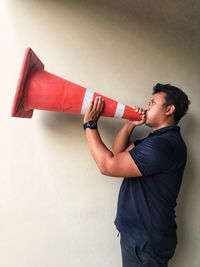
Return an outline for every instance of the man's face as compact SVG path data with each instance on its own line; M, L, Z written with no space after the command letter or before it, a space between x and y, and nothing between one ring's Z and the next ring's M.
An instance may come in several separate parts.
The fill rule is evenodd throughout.
M163 123L165 118L165 113L166 109L165 102L166 93L162 92L160 92L155 94L154 94L151 100L150 100L148 108L146 114L146 125L147 125L153 128L158 128L156 127L162 126Z

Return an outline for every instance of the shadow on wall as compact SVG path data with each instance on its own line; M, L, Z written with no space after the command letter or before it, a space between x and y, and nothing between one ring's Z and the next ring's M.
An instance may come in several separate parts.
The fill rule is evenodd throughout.
M74 141L84 135L83 124L83 115L64 113L53 112L43 111L38 111L41 112L40 117L40 122L43 126L52 132L59 133L60 136L66 137L70 140ZM100 133L103 137L108 145L109 149L113 141L116 134L120 128L121 128L125 121L124 119L119 119L115 118L105 117L101 116L99 120L98 126L100 130Z
M81 115L74 114L70 114L58 112L40 111L41 113L41 123L46 127L53 131L59 131L64 133L66 128L73 128L77 129L79 127L83 125L81 123L82 117Z

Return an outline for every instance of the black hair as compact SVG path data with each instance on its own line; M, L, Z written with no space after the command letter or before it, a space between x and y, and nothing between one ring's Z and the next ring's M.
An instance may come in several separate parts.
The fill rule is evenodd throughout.
M165 101L166 99L165 106L173 105L175 106L174 117L175 122L177 125L180 120L186 113L191 102L190 101L188 98L188 97L180 88L173 86L169 84L165 84L157 83L153 88L153 95L157 93L162 92L166 93Z

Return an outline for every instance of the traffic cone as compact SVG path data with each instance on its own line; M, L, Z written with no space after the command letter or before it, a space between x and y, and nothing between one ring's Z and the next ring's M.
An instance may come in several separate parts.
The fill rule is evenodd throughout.
M131 107L126 105L121 104L114 100L95 92L89 91L88 89L69 81L54 75L44 70L44 65L32 50L31 48L27 48L25 54L21 71L14 99L11 114L12 117L16 117L31 118L33 114L33 109L78 114L85 114L90 104L90 102L96 98L96 96L101 96L104 100L104 107L101 115L109 117L118 117L133 120L141 120L142 116Z

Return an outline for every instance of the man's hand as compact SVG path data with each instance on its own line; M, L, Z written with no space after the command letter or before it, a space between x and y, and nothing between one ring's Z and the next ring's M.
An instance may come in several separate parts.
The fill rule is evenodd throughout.
M137 112L142 115L142 119L139 121L128 121L128 124L132 125L134 127L144 124L146 121L146 113L147 109L144 109L139 107L133 106L133 109Z
M86 112L84 116L83 123L85 123L89 121L97 121L99 118L104 106L104 101L102 97L101 96L97 96L94 101L92 101L87 112Z

